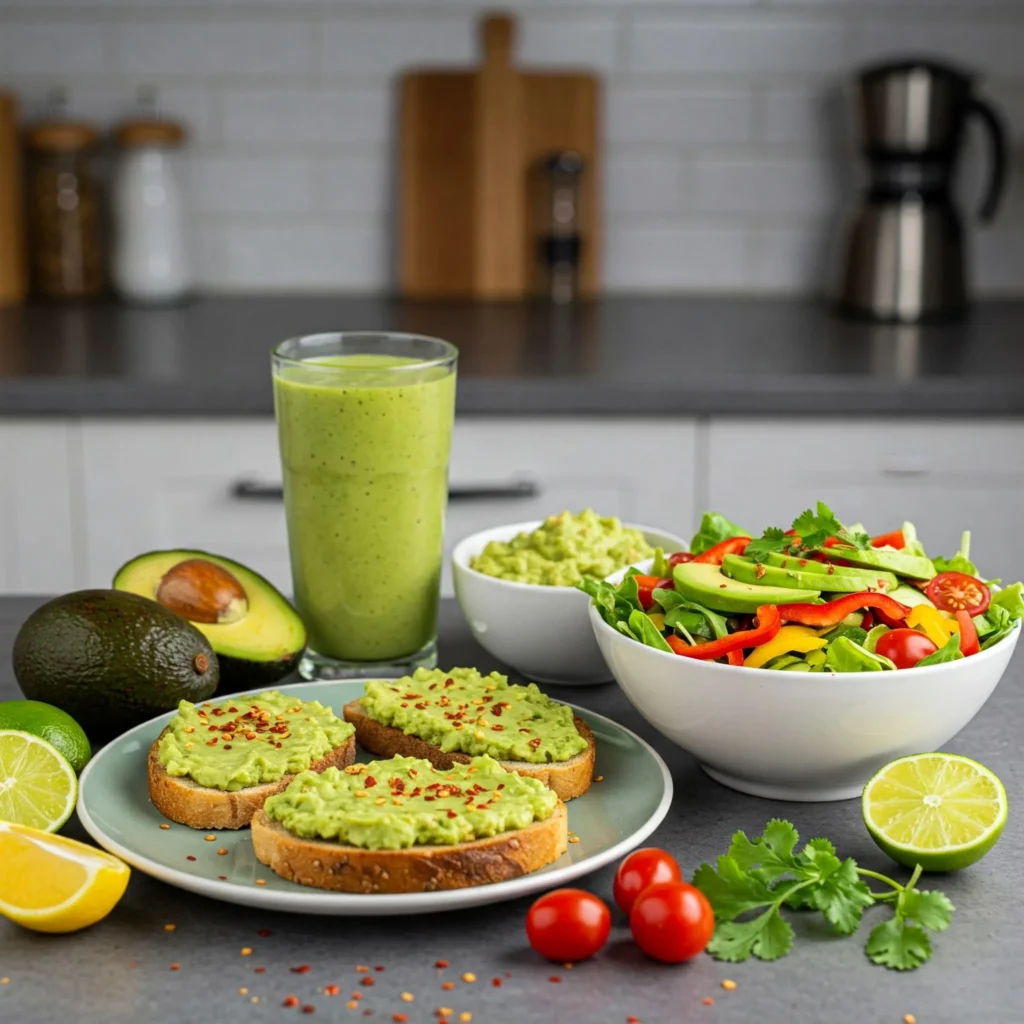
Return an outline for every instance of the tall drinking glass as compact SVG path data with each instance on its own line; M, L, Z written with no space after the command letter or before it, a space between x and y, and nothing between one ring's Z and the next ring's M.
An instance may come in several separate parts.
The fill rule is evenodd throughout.
M418 666L434 667L448 468L454 409L457 349L446 341L408 334L355 332L312 335L285 340L273 353L274 391L295 602L309 633L309 646L298 671L306 679L402 676Z

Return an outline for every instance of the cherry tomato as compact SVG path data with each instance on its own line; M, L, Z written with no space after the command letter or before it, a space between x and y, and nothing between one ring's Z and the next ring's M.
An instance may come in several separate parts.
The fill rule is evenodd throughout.
M693 554L688 552L676 552L668 556L667 562L670 567L692 561L697 557Z
M876 646L876 653L893 661L898 669L910 668L937 650L936 644L923 633L911 628L896 628L882 635L878 640Z
M653 593L654 589L674 589L674 580L670 578L664 578L648 575L635 575L638 591L638 599L643 609L647 610L654 604Z
M954 613L964 609L972 616L980 614L988 608L991 600L991 593L988 587L978 579L968 574L952 571L938 573L927 585L925 593L937 608Z
M682 881L681 871L675 859L666 851L656 848L642 848L631 853L620 865L615 876L613 890L614 902L624 913L629 914L637 897L653 884Z
M871 546L875 548L884 547L891 547L897 549L903 549L906 544L905 537L901 528L882 535L871 538Z
M705 896L696 887L684 882L667 882L650 886L636 898L630 916L630 928L635 941L647 955L667 963L677 963L693 958L705 948L714 933L714 917L712 908Z
M597 896L581 889L565 888L552 891L539 898L528 911L526 922L527 937L532 948L542 956L555 961L579 961L591 957L603 947L610 933L611 915L608 906Z
M970 613L964 610L958 610L956 616L960 633L960 651L966 657L980 652L980 646L977 631L973 624Z

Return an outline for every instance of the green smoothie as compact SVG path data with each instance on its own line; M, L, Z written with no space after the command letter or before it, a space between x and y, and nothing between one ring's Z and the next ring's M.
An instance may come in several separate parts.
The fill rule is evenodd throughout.
M274 384L290 552L296 607L308 628L310 648L319 654L343 660L382 661L413 655L435 638L455 386L454 367L418 363L415 359L383 355L339 355L277 365Z

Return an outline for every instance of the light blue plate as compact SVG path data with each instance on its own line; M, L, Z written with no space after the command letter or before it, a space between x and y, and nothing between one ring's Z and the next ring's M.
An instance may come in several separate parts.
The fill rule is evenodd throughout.
M578 839L561 858L537 872L510 881L457 890L408 894L340 894L304 887L278 877L256 859L248 830L218 832L211 842L203 837L211 834L167 821L148 799L147 750L172 717L171 712L128 731L96 754L81 776L77 810L84 827L99 844L134 867L169 884L219 900L265 908L315 914L350 915L386 915L433 912L492 903L558 887L622 857L651 834L666 815L672 799L672 779L661 757L639 736L608 719L582 708L573 708L592 728L597 744L596 774L604 777L583 796L568 802L569 827ZM285 684L280 691L338 709L363 694L363 684L359 681ZM372 759L360 750L358 760Z

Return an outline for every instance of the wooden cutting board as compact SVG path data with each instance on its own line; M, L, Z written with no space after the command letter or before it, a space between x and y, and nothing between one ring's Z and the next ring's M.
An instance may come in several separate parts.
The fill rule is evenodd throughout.
M598 147L600 86L597 76L584 72L521 72L512 61L514 21L506 16L487 16L482 23L482 64L476 69L411 72L401 81L399 276L402 294L417 298L517 299L534 291L538 232L543 228L543 212L538 201L537 162L554 151L575 150L583 159L585 169L581 185L581 295L594 295L598 285L600 168Z

